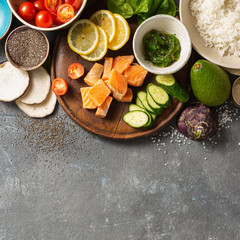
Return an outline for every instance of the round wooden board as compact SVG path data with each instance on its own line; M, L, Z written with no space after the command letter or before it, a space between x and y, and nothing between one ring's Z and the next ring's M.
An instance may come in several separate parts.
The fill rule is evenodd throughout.
M169 108L165 109L163 113L159 115L155 123L149 128L136 129L129 126L122 120L122 116L128 111L128 103L123 103L113 100L108 113L104 120L94 115L96 110L90 110L82 108L82 102L79 88L87 86L83 80L84 77L92 67L94 63L85 60L69 48L67 41L67 30L64 31L59 33L56 40L53 56L51 70L51 78L54 79L58 77L62 77L68 82L69 88L68 92L65 95L57 97L60 104L72 120L85 129L100 136L115 139L132 139L144 136L149 136L161 129L165 126L179 113L183 106L183 104L172 98L172 104ZM115 57L121 55L133 55L132 42L133 34L138 26L135 18L128 20L131 30L131 36L127 44L121 49L117 51L108 50L106 57ZM84 76L77 80L71 80L68 76L67 72L68 66L75 62L79 62L84 66L85 70ZM188 63L183 69L174 75L177 81L186 89L190 90L190 82L189 75L191 64ZM98 1L88 1L88 3L81 18L87 18L98 9L106 9L106 3L101 3L101 7ZM148 73L143 86L136 88L132 87L134 93L133 104L135 101L137 92L141 90L146 90L146 85L150 82L155 82L153 74ZM99 63L103 64L105 59L102 59Z

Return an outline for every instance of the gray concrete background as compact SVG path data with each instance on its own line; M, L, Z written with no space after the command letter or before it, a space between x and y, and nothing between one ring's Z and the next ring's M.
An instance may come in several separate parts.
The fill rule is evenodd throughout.
M87 132L71 121L59 105L52 116L43 119L31 119L21 112L14 103L8 103L0 102L0 240L75 240L79 239L88 240L135 240L231 240L240 239L240 207L239 203L240 193L240 154L239 114L238 109L230 101L217 109L220 119L220 129L215 137L207 141L201 142L191 141L178 134L175 125L175 119L168 127L151 137L125 142L116 141L100 138ZM0 60L4 60L4 40L0 40ZM237 77L231 76L232 81ZM17 25L15 20L13 27Z

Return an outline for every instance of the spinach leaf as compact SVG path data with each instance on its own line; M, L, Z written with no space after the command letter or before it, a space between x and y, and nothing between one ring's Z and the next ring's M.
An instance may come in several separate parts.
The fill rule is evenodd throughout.
M167 14L173 16L177 15L176 14L176 5L174 1L175 0L164 0L158 9L156 13L157 14Z
M132 6L125 0L108 0L107 4L108 8L111 12L120 14L121 15L125 18L129 18L133 16L134 14L134 10Z
M153 1L154 0L137 0L136 5L137 5L135 14L141 13L145 13L149 12L150 9L152 5Z
M156 14L166 14L170 15L175 16L176 12L176 6L174 0L108 0L107 4L108 8L111 12L120 14L121 15L125 18L129 18L133 16L134 15L138 15L138 22L140 23L149 17Z
M139 13L138 16L138 22L139 24L143 21L155 14L155 13L159 7L163 2L165 0L153 0L152 3L152 4L148 12L144 13Z
M108 0L107 4L110 11L114 13L118 13L124 17L125 18L129 18L139 13L144 13L148 12L152 4L152 1L154 0Z

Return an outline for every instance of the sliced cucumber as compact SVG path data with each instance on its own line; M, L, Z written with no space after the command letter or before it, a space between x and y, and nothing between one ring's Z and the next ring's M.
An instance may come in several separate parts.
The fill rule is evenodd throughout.
M137 96L136 101L136 105L137 105L142 108L144 108L146 110L142 103L141 102Z
M171 74L167 74L169 75L156 75L155 79L158 83L163 85L166 86L170 86L174 85L175 81L176 83L174 76Z
M137 105L142 108L144 109L148 112L147 109L146 110L145 108L137 96L136 101L136 105ZM149 112L152 118L152 122L154 122L156 120L157 116L157 115L150 112Z
M146 110L144 110L146 109L135 104L130 104L129 107L129 111L133 111L137 110L146 112L149 116L149 122L143 127L147 127L151 125L152 121L152 117L150 113Z
M132 127L137 128L143 127L148 123L149 119L149 113L148 115L145 111L139 110L133 110L135 111L128 112L123 116L123 120L129 125Z
M167 92L159 86L156 85L152 83L149 83L147 86L147 90L155 102L161 106L161 107L166 108L170 106L171 105L171 101Z
M170 95L176 99L181 102L187 102L189 99L189 95L186 90L181 87L178 82L177 83L173 75L157 75L155 78L155 79L160 86L161 87Z
M155 122L156 118L157 120L157 115L155 114L151 114L150 112L152 119L152 123Z
M155 114L154 110L150 107L147 101L147 96L146 92L142 91L141 91L137 93L137 97L141 102L145 109L149 112Z
M160 114L161 112L162 114L163 108L155 102L149 92L147 90L147 101L149 105L153 110L156 115Z

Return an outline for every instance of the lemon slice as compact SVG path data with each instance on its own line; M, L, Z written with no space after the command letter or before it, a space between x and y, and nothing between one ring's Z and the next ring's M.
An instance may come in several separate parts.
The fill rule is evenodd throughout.
M71 26L68 33L67 38L68 43L70 48L75 52L79 54L88 54L94 51L96 48L98 44L99 40L99 35L97 26L94 23L87 19L81 19Z
M96 49L94 51L87 55L80 54L81 57L89 61L97 61L103 58L107 52L108 46L108 38L106 32L101 27L97 26L99 34L99 42Z
M128 23L121 15L117 14L113 14L115 18L116 24L116 32L115 36L113 40L109 45L109 49L113 50L117 50L121 48L126 44L129 39L130 35L130 28Z
M97 10L90 18L90 20L97 25L103 28L107 34L108 38L108 42L110 43L113 39L115 35L116 31L116 24L115 19L113 15L110 11L106 10Z

